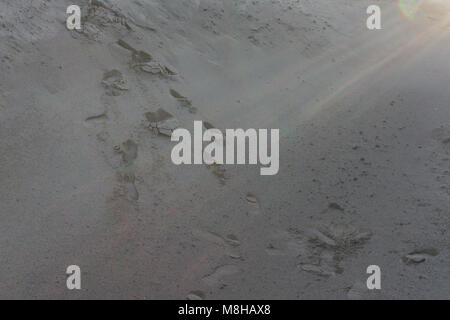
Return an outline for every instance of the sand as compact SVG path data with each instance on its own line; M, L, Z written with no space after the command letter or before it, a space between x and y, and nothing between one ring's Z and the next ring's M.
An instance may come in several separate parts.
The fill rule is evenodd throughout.
M445 1L425 0L413 19L402 13L395 1L337 0L248 1L244 0L97 0L89 10L87 0L1 0L0 5L0 261L0 299L450 299L450 211L450 26L449 5ZM277 176L260 176L258 166L207 165L175 166L171 160L173 122L151 126L149 116L157 122L175 119L177 126L192 130L194 121L204 121L206 128L280 128L280 170ZM366 7L374 2L382 7L383 30L369 31L366 27ZM83 30L66 30L66 8L75 3L83 10ZM78 264L82 273L82 291L66 289L66 267ZM370 291L366 287L368 265L379 265L382 275L382 289Z

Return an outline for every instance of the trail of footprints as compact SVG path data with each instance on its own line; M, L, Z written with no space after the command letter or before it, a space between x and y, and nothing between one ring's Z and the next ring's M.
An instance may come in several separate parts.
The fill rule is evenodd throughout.
M289 257L297 259L299 271L322 277L332 277L344 272L342 262L365 246L372 236L371 231L366 231L347 225L330 223L305 231L292 228L285 232L281 232L273 236L268 243L265 251L268 256L279 257ZM202 278L202 282L212 288L220 287L227 279L241 272L239 265L244 259L239 249L241 243L237 237L231 234L224 237L208 231L193 230L194 238L206 241L223 249L225 255L231 259L231 263L218 266ZM138 156L139 145L130 139L112 148L122 159L117 172L120 192L128 201L135 202L139 200L139 192L135 183L136 179L133 166ZM117 26L129 32L132 28L123 16L97 1L93 1L89 11L89 15L81 33L90 40L101 41L104 37L101 30L106 26ZM130 52L129 67L136 72L149 74L176 81L177 73L174 68L155 59L151 54L135 48L124 40L120 39L115 43ZM450 195L450 174L449 170L450 154L450 128L443 126L433 131L432 137L440 144L434 154L436 165L433 169L437 180L442 183L442 190ZM155 111L149 111L143 115L149 124L148 128L159 136L170 137L173 131L179 127L179 119L162 108ZM101 82L107 97L119 97L132 89L120 70L112 69L103 74ZM422 263L438 255L438 250L432 249L414 250L403 256L402 260L407 265L414 265ZM99 114L86 117L85 122L87 127L105 126L110 119L111 104L103 98L105 110ZM168 92L182 108L193 114L197 113L197 109L193 106L192 101L171 87ZM257 215L264 211L256 194L248 193L244 196L251 213ZM213 164L207 167L223 186L226 182L227 177L224 165ZM364 284L356 283L348 292L348 298L360 298L365 289ZM202 291L191 291L186 298L190 300L201 300L207 297ZM107 134L103 131L99 135L100 140L107 141ZM330 209L343 210L338 204L330 204ZM215 128L211 123L204 121L205 129Z
M112 69L103 73L101 81L104 91L102 99L104 106L104 111L86 118L85 123L87 127L100 127L104 129L96 136L104 143L109 143L110 139L106 127L111 119L115 119L120 116L119 111L115 110L115 117L111 118L109 114L114 108L119 109L116 103L113 99L122 95L131 90L129 83L120 70ZM235 264L244 260L239 248L240 244L239 238L231 234L224 237L210 232L195 230L193 233L195 237L222 247L229 258L235 262L219 266L203 277L202 282L210 287L221 287L227 277L235 275L242 270ZM136 178L134 171L134 165L139 153L139 145L133 139L129 139L113 147L114 152L121 157L120 165L117 169L117 178L119 185L118 194L124 196L128 201L135 202L139 201L139 192L135 184ZM95 41L101 41L105 38L101 30L103 26L112 26L117 24L129 31L131 28L126 19L101 3L93 2L93 6L89 8L89 16L81 33L89 39ZM130 52L129 67L137 73L145 73L173 80L176 80L177 73L173 68L156 60L153 56L146 52L135 48L124 40L120 39L115 43ZM159 136L170 137L173 131L179 127L180 122L176 117L164 109L160 108L155 111L144 112L144 117L148 123L148 128ZM184 109L192 114L196 114L197 110L189 99L171 87L168 94ZM223 186L227 180L226 170L223 165L215 164L207 166ZM246 199L252 212L259 214L261 207L258 198L250 193L246 195ZM191 300L200 300L206 297L202 291L193 291L188 294L187 298ZM209 121L203 121L206 129L215 128Z
M103 126L103 130L97 135L100 141L106 144L110 139L106 127L111 117L111 105L117 105L111 98L118 97L131 90L129 83L120 70L112 69L103 73L101 84L105 91L102 100L104 104L104 110L86 118L84 122L87 127ZM119 29L125 29L120 34L129 33L132 29L126 18L100 1L94 1L89 4L88 13L83 30L75 33L80 33L90 40L100 42L106 38L102 31L109 27ZM174 68L165 63L160 62L147 52L137 49L124 40L119 38L115 43L130 52L129 67L136 72L149 74L172 80L176 80L177 73ZM170 137L173 131L178 128L180 123L177 118L162 108L152 112L148 112L143 115L149 123L149 129L158 135ZM115 152L120 154L122 158L121 166L129 169L125 175L129 177L134 175L129 168L137 158L138 146L133 140L128 140L113 148ZM132 178L119 179L127 199L136 202L139 198L139 194ZM182 108L193 114L197 113L197 109L192 105L192 101L174 89L170 88L169 93ZM220 165L208 166L221 184L225 184L226 176L226 169ZM119 110L115 110L115 119L120 116ZM119 176L124 175L123 170L119 169ZM206 127L211 126L208 122L204 122Z

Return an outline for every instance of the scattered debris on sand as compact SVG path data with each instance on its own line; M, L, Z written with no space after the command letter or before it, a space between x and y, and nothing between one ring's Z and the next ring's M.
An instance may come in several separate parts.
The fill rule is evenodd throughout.
M125 192L128 199L128 200L132 201L136 201L139 200L139 193L136 187L135 183L135 179L133 175L132 178L125 182Z
M301 269L306 272L309 272L320 276L325 277L335 276L336 274L335 272L331 270L327 270L327 269L321 266L308 264L303 264L302 266L301 264Z

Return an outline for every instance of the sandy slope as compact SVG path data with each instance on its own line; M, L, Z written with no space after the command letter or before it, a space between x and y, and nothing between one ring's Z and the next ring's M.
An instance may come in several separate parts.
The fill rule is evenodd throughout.
M255 1L175 0L98 1L94 12L87 16L87 1L3 0L0 4L0 167L0 298L186 298L189 294L205 298L330 299L450 298L449 210L450 66L450 21L443 1L427 1L413 22L405 18L391 1L374 1L383 7L383 31L369 32L365 27L365 9L372 1L340 0ZM182 127L191 128L194 120L206 120L218 128L279 128L281 133L280 174L262 178L257 167L174 166L170 160L171 142L149 130L145 114L163 108L177 117ZM73 2L82 6L85 17L83 32L69 32L65 27L65 9ZM83 291L69 292L65 286L65 268L73 263L82 267ZM372 292L365 289L366 267L372 264L380 265L383 274L382 291ZM141 50L153 57L151 70L136 64L144 58L132 53ZM192 106L179 104L171 89L190 99Z

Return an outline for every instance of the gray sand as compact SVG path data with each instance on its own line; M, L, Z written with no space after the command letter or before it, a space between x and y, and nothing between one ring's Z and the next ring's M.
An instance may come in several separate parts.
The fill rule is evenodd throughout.
M63 299L312 299L450 299L450 14L445 1L426 0L414 20L407 19L392 0L286 0L274 1L224 0L105 0L88 13L87 0L1 0L0 13L0 298ZM173 117L181 127L191 129L195 120L202 120L210 128L280 128L280 173L275 176L260 176L258 166L173 166L170 156L173 145L168 137L154 132L145 115L158 115L160 109ZM80 5L84 15L82 32L70 31L65 28L66 9L71 3ZM367 5L374 3L383 7L383 31L368 31L365 25ZM80 265L82 272L82 291L68 291L65 272L68 265ZM382 290L368 291L366 285L368 265L379 265L382 271Z

